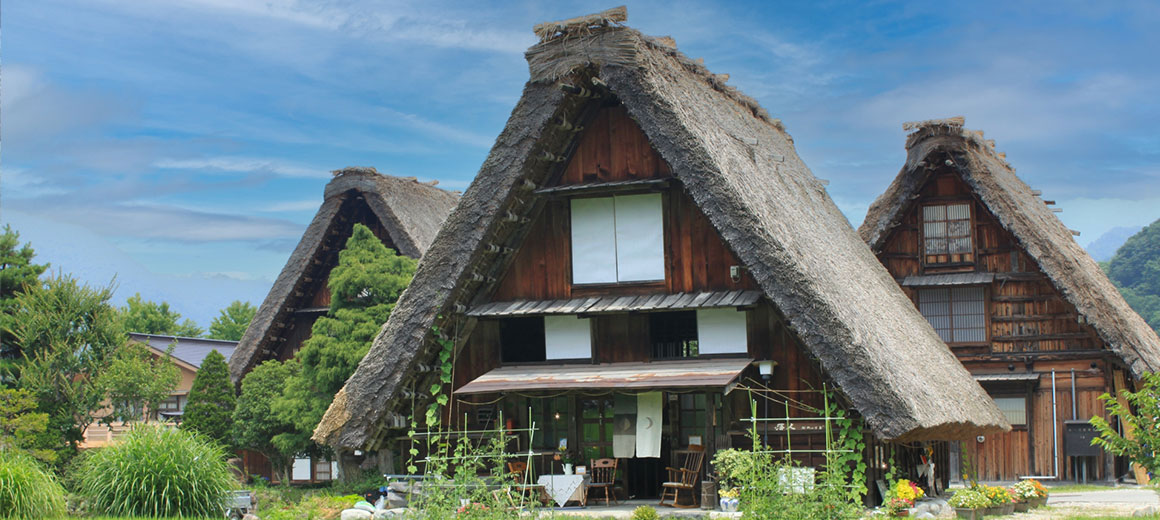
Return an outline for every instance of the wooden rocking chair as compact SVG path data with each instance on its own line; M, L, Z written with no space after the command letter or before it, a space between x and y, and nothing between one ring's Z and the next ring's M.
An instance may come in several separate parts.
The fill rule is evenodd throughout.
M668 475L668 480L662 484L662 492L661 499L658 505L682 508L694 508L699 506L699 501L694 491L702 466L704 458L704 448L700 446L690 446L688 450L681 452L685 459L679 468L667 467ZM686 492L689 496L689 505L680 505L679 500L681 492ZM666 499L671 495L671 503L666 503Z

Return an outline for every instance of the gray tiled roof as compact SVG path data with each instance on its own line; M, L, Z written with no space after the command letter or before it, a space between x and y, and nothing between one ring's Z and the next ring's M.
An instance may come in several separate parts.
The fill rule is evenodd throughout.
M173 357L199 368L206 355L212 350L216 350L228 360L232 354L237 342L233 341L198 338L192 338L173 336L136 333L129 333L130 339L145 343L160 351L166 351L171 343L178 342L173 353Z

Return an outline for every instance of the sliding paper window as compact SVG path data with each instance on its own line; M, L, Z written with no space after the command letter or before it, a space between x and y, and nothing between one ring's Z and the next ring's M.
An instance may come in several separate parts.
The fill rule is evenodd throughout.
M571 205L572 259L572 281L576 284L609 283L664 280L664 268L662 201L660 193L596 198L572 199Z
M984 291L983 287L955 287L953 288L939 288L919 289L918 296L920 313L926 318L945 343L978 343L986 341L986 325Z
M971 224L970 207L968 203L923 206L923 227L924 247L927 263L941 263L969 261L973 252L971 236Z

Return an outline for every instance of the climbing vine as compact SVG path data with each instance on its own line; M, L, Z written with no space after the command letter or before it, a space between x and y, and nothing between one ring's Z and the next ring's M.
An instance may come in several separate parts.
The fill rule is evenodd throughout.
M825 414L836 429L832 434L827 429L828 443L832 443L834 449L832 463L837 467L844 467L851 471L848 487L848 498L853 502L860 502L868 490L866 478L868 468L863 455L866 445L864 436L865 432L861 421L848 415L846 410L840 408L837 404L832 391L825 391Z

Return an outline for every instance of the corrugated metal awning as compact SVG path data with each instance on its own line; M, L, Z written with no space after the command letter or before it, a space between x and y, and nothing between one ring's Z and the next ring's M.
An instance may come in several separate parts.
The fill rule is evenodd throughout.
M949 274L939 274L915 276L906 276L901 283L902 286L917 287L948 286L990 284L994 279L995 273L951 273Z
M466 315L474 317L524 316L561 314L582 314L696 309L703 308L740 307L755 305L762 295L762 291L718 291L713 292L662 294L631 296L582 297L563 300L522 300L486 303L469 308Z
M1026 381L1038 381L1040 377L1037 373L998 373L996 374L979 374L973 375L974 379L980 383L987 382L1003 382Z
M455 390L455 394L473 394L509 391L539 391L605 388L631 390L665 388L723 388L734 382L754 360L745 358L728 358L626 363L504 366L490 371Z

